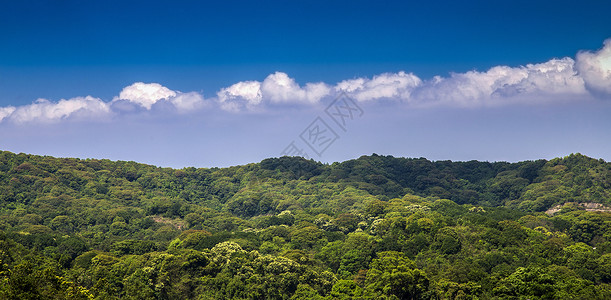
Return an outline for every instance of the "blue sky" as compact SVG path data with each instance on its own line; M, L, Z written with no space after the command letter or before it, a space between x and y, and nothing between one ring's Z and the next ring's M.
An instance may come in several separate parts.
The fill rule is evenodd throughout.
M610 161L611 157L611 42L610 3L603 1L462 1L415 2L411 1L175 1L3 1L0 5L0 149L36 154L131 160L163 166L223 166L248 163L279 155L292 142L314 159L326 162L344 160L372 153L435 159L509 161L555 157L577 152ZM339 137L320 155L299 136L319 116ZM365 113L350 120L342 130L325 111L341 93Z

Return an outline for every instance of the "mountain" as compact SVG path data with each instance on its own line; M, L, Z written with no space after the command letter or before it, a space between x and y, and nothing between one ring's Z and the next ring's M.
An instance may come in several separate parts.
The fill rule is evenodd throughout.
M132 162L91 159L59 158L5 152L0 153L0 281L0 298L15 299L38 298L156 299L227 298L245 299L332 298L466 299L523 297L552 299L583 295L603 299L611 295L611 171L609 163L577 154L561 158L512 163L432 161L422 158L399 158L374 154L339 163L325 164L297 157L268 158L258 163L226 168L163 168Z

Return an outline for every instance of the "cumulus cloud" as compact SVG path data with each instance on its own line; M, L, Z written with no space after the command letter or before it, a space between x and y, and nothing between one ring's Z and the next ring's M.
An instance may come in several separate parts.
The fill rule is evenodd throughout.
M346 92L359 101L366 101L391 98L405 100L409 100L413 90L422 84L422 80L418 77L411 73L406 73L402 71L397 73L386 73L375 76L371 79L361 78L346 80L338 83L335 87L336 90Z
M263 101L262 100L261 83L257 81L243 81L232 85L229 87L221 89L217 94L218 99L222 109L233 111L238 111L242 108L252 109Z
M216 101L206 101L201 93L195 92L185 93L170 89L158 83L137 82L122 89L120 93L109 102L91 96L63 99L57 102L41 99L29 105L0 107L0 122L13 122L17 123L71 119L82 117L134 114L150 111L171 111L181 113L196 111L208 105L217 104L220 109L228 111L260 110L268 106L292 104L315 105L325 98L330 98L340 93L344 93L360 102L395 101L416 106L448 105L453 106L478 106L503 105L520 102L534 102L589 98L593 95L611 95L611 39L605 41L602 48L594 52L584 51L577 53L576 58L552 59L546 62L515 67L505 66L496 66L484 71L472 71L461 73L452 73L448 76L436 76L426 81L411 73L403 72L379 74L370 78L365 77L343 80L334 85L321 82L299 84L286 73L278 72L269 75L261 81L243 81L221 89L216 94Z
M16 108L12 106L7 106L9 107L0 107L0 122L1 122L7 117L11 115L16 109Z
M94 120L128 112L135 113L146 111L158 106L162 110L167 111L167 107L176 112L181 113L195 111L205 106L204 98L200 93L194 92L183 93L171 90L157 83L147 83L137 82L123 89L119 95L109 102L90 96L65 99L55 102L45 99L39 99L33 103L28 105L0 107L0 122L27 123L36 122L43 123L69 119L75 119Z
M262 82L256 81L242 81L220 90L217 94L218 99L221 108L230 111L239 111L244 109L253 110L264 103L279 104L313 104L317 103L324 97L329 95L331 91L331 87L323 82L313 83L308 83L302 87L292 78L285 73L281 72L276 72L267 76Z
M124 88L123 89L118 96L113 99L113 101L118 101L123 100L139 104L140 105L147 109L151 109L151 106L158 101L163 99L167 99L171 97L175 97L177 93L160 84L156 83L149 83L137 82L133 84Z
M603 48L596 52L584 51L578 53L576 59L576 65L579 72L585 83L585 85L592 93L599 95L611 95L611 39L607 39L604 43Z
M176 109L180 112L188 112L193 111L199 109L205 105L204 98L200 93L195 92L183 93L179 92L176 96L169 98L168 101L173 104Z
M298 85L293 78L290 78L286 73L280 72L275 72L274 74L270 74L263 82L261 85L262 96L274 103L316 103L323 97L328 95L331 89L324 83L307 83L303 88Z
M358 101L369 101L383 99L393 99L419 105L449 104L465 106L500 104L521 99L544 98L548 96L567 95L582 95L586 93L583 80L577 73L574 60L570 58L554 59L547 62L517 67L499 66L494 67L485 72L471 71L463 73L453 73L448 77L436 76L429 80L424 81L412 73L401 72L380 74L371 78L359 78L342 81L335 86L335 90L344 92Z
M114 107L122 111L138 111L139 109L133 106L135 104L148 110L157 104L171 104L179 112L186 112L195 110L204 106L204 98L200 93L194 92L184 93L172 90L158 83L149 83L138 82L126 87L120 92L119 96L115 97L112 102Z
M570 57L562 59L553 59L547 62L538 64L530 64L519 67L497 66L492 68L485 72L470 71L465 73L454 73L449 77L445 78L437 76L418 87L412 91L413 101L422 104L446 103L464 106L495 105L518 101L531 101L535 99L545 99L551 96L563 96L586 95L583 79L577 73L574 66L574 62Z
M108 104L97 98L90 96L79 97L68 99L63 99L57 102L52 102L45 99L39 99L35 102L31 104L17 107L8 107L0 108L0 120L9 120L18 123L22 123L35 121L42 122L51 122L65 119L78 118L100 117L106 115L110 112Z
M552 59L546 62L515 67L503 66L495 66L486 71L472 71L461 73L451 73L448 77L436 76L428 80L423 80L414 74L402 71L395 73L384 73L368 78L363 77L344 80L333 86L322 83L306 83L303 87L285 73L277 72L269 75L262 81L244 81L222 89L216 94L221 108L229 111L254 110L265 104L293 103L314 104L319 103L323 98L343 93L361 102L385 100L393 100L419 106L449 105L454 106L480 106L501 105L519 102L535 102L561 100L589 95L584 79L578 71L575 60L568 58ZM596 55L597 60L605 57L600 50ZM597 66L604 65L596 61Z
M524 67L516 68L512 68L508 73L514 73L514 77L507 82L503 82L500 86L496 86L495 92L501 95L510 96L517 95L521 93L527 93L549 95L567 94L569 95L582 94L586 93L583 79L577 73L574 60L570 58L565 58L561 59L553 59L547 62L538 64L529 64Z

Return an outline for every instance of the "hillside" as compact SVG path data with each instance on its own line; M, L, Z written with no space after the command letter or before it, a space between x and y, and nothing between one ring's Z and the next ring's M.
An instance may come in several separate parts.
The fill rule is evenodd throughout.
M455 162L373 155L330 165L295 157L272 158L248 165L225 168L163 168L131 162L88 159L59 158L1 152L0 163L0 298L15 299L222 299L337 299L347 298L452 299L501 298L562 299L585 296L594 299L611 299L611 163L576 154L561 158L514 163L498 162Z

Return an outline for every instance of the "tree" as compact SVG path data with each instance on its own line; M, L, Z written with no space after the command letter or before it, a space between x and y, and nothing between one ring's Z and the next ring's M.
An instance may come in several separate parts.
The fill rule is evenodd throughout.
M401 252L388 251L378 253L378 258L373 260L368 271L366 279L366 295L373 297L378 297L384 295L389 296L393 295L401 299L426 299L432 296L429 287L429 280L425 272L416 268L414 262L405 257Z

